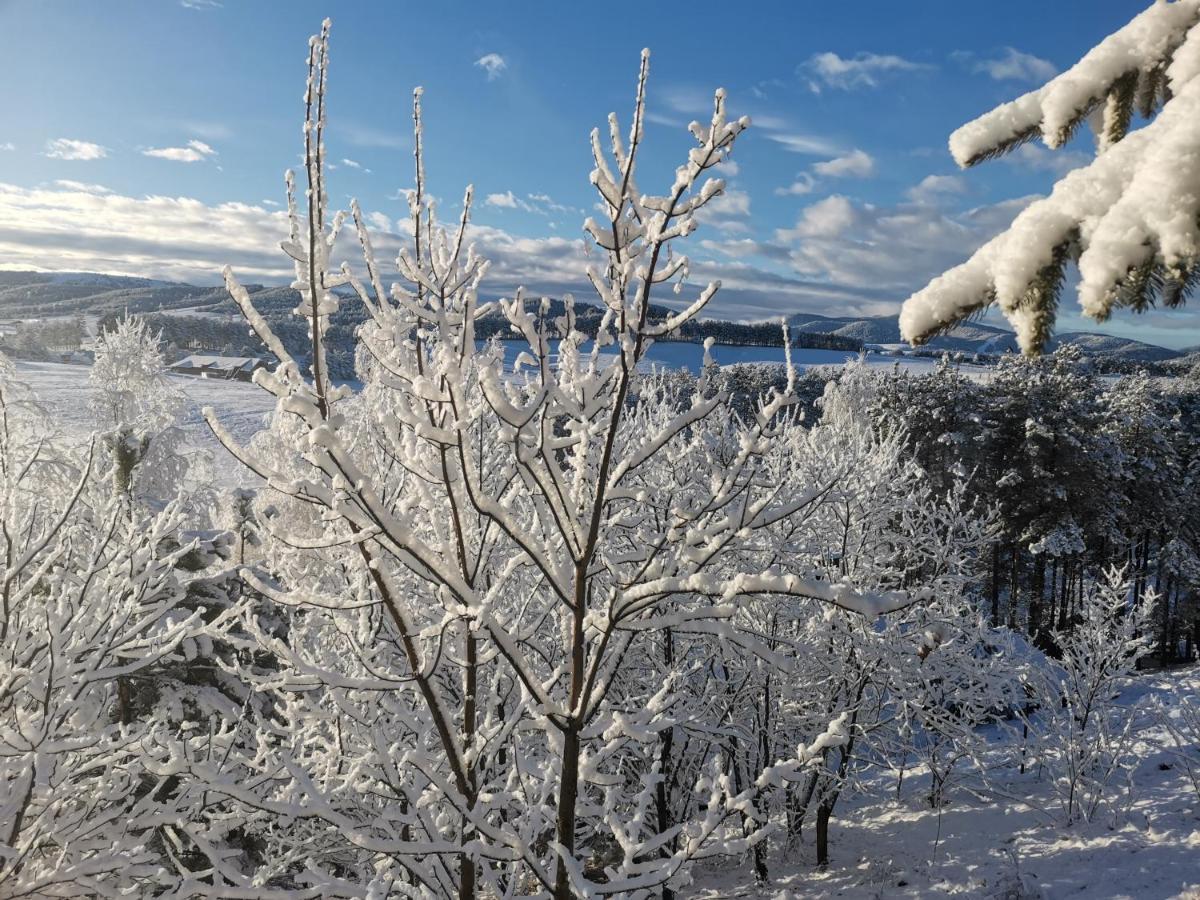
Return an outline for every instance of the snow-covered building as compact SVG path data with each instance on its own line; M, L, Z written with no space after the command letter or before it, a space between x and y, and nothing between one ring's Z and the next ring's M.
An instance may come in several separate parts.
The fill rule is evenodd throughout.
M209 355L191 355L181 359L170 366L170 370L174 373L217 379L250 381L255 370L268 366L267 359L256 357L232 357Z

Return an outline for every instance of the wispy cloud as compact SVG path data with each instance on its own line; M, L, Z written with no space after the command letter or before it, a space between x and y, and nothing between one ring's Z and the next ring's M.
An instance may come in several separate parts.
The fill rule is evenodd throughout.
M361 171L366 174L370 174L371 170L355 160L348 158L341 158L341 164L346 167Z
M806 195L814 191L818 184L818 176L825 178L866 178L874 175L876 167L874 158L867 152L857 148L849 152L830 159L814 163L808 171L799 173L791 184L776 189L775 194L782 196Z
M14 143L10 142L0 142L0 151L6 152L11 151L15 151L16 147Z
M507 67L507 62L504 57L497 53L492 52L486 54L475 61L474 65L482 68L486 71L487 81L497 80Z
M819 93L822 85L837 89L847 90L865 87L876 87L883 76L891 73L923 70L931 67L895 55L861 52L852 57L842 57L831 50L812 56L801 68L811 75L810 87Z
M172 123L178 130L196 135L201 139L208 141L219 141L226 140L232 137L234 132L227 124L220 122L197 120L190 119Z
M996 58L984 58L970 51L959 51L952 54L952 58L965 65L973 72L987 75L996 80L1013 80L1033 82L1044 81L1054 77L1058 71L1055 65L1049 61L1011 47L1005 47Z
M836 156L843 152L841 145L829 138L819 135L789 131L774 130L769 127L765 127L762 133L768 139L778 144L790 152L807 155L824 156Z
M838 178L853 177L865 178L875 174L875 161L869 154L860 149L855 149L848 154L829 160L816 163L812 166L814 172L819 175Z
M148 148L141 151L143 155L157 158L186 163L193 163L203 161L218 154L216 150L206 143L198 140L189 140L185 146L179 147Z
M784 229L770 241L704 226L691 268L695 283L721 278L723 286L710 310L713 315L753 319L799 311L893 312L903 292L958 261L1006 224L1029 198L958 214L907 204L881 208L842 198L801 214L795 229ZM58 187L26 188L0 183L0 257L8 267L108 272L208 284L219 283L221 266L229 262L244 279L283 284L292 280L291 262L277 247L287 233L286 214L262 204L236 203L207 204L194 198L90 193ZM581 239L554 236L523 237L494 226L469 225L468 237L491 262L488 291L507 294L519 284L551 296L587 291L585 272L588 261ZM395 277L389 263L407 239L408 223L367 212L385 279ZM334 256L354 261L357 257L355 235L344 230ZM732 195L724 218L733 222L749 210L749 198ZM665 299L669 303L688 303L695 293L685 288L683 295Z
M544 193L528 193L523 197L516 194L511 189L503 192L486 194L484 205L500 209L515 209L548 217L552 213L568 213L583 214L581 209L557 202L551 197Z
M725 234L741 234L750 232L749 224L751 209L751 197L746 191L735 188L727 188L724 192L714 198L696 214L701 223L710 226Z
M73 139L63 138L58 138L47 141L43 155L49 158L65 160L87 161L105 158L108 153L108 148L95 143Z
M108 187L93 183L89 183L65 179L58 179L53 182L54 186L66 191L91 194L107 194L113 192Z
M826 280L850 289L886 289L901 297L925 283L928 279L963 260L970 252L1004 228L1035 197L1026 197L955 213L936 203L909 202L891 206L856 202L836 194L802 209L794 226L775 231L775 244L787 248L789 264L797 276ZM926 180L910 190L909 198L923 198L958 187L954 180Z
M200 11L208 11L224 7L221 0L179 0L180 5L185 8Z

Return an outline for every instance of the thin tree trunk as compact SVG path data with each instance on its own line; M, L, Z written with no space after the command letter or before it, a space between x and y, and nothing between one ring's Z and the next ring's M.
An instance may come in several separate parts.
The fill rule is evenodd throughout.
M585 663L584 622L586 599L586 563L578 563L575 570L575 586L570 647L571 678L570 683L570 708L563 732L563 749L556 825L558 841L566 855L573 856L575 851L575 830L578 795L582 721L583 711L577 709L583 688ZM568 870L564 858L560 857L556 868L554 900L571 900L572 892Z
M659 774L660 778L656 788L656 806L658 831L661 835L672 827L669 803L669 787L674 737L674 727L663 730L660 736ZM673 632L669 628L664 631L664 640L663 655L665 667L668 671L673 670L674 660ZM677 840L674 838L660 848L660 856L665 858L671 856L676 850ZM674 900L675 892L665 885L661 891L662 900Z
M994 626L999 626L1000 622L999 602L1000 592L1000 541L993 541L992 548L991 581L991 621Z
M477 776L471 750L477 725L476 702L478 664L477 659L477 638L468 630L466 636L464 684L464 748L467 752L467 777L473 797L477 790ZM459 855L459 900L474 900L476 892L476 865L470 853L464 852ZM464 842L471 840L469 820L463 817L461 837Z

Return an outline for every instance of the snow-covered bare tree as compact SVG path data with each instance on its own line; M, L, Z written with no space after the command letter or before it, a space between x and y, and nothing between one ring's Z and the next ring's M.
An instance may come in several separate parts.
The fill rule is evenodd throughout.
M1082 313L1102 322L1122 306L1141 312L1157 302L1169 308L1183 304L1200 277L1200 194L1194 189L1200 178L1200 3L1195 0L1158 0L1086 54L1077 64L1040 87L960 128L950 137L950 153L963 168L1003 154L1039 137L1053 150L1066 144L1084 122L1090 123L1096 138L1096 159L1062 178L1048 197L1031 202L1004 232L979 248L968 261L938 277L906 301L899 320L904 338L919 344L995 302L1010 322L1025 354L1040 352L1051 334L1068 263L1077 263ZM1141 128L1131 129L1136 116L1151 120Z
M210 412L213 430L267 484L271 508L261 507L268 558L248 579L279 606L295 605L285 638L270 633L248 605L240 627L274 652L282 668L261 678L294 698L278 723L261 724L252 752L232 751L221 772L192 752L191 769L215 796L291 823L271 830L272 864L280 877L322 866L331 892L338 872L358 871L364 883L390 879L421 895L647 896L661 885L684 885L692 860L748 848L760 829L752 798L766 781L797 777L811 755L806 747L738 784L718 756L707 760L688 787L698 794L688 818L661 824L653 816L660 732L671 726L681 660L655 685L631 676L631 665L669 627L720 635L744 596L810 598L870 617L914 603L923 591L861 590L846 580L820 578L805 558L779 555L780 534L845 476L844 466L794 472L788 454L792 376L744 421L729 414L729 396L703 383L686 404L639 369L651 342L697 316L720 287L710 283L685 309L654 325L648 317L653 290L687 274L689 260L676 250L724 185L705 176L724 159L749 121L727 117L724 92L716 92L711 119L689 126L696 144L663 194L643 194L638 180L649 56L643 55L631 128L625 134L610 116L607 151L600 131L593 132L594 184L603 216L584 223L602 258L586 272L605 313L594 341L576 329L573 301L555 322L523 296L481 304L476 293L488 267L470 245L471 189L455 227L440 227L426 187L419 89L414 97L415 186L409 193L411 245L396 260L403 282L385 290L362 215L351 207L365 262L363 278L329 260L344 217L327 212L324 149L328 25L310 45L303 200L289 187L292 234L287 242L312 339L311 365L303 372L227 270L227 288L280 365L255 380L279 399L273 429L256 447L240 448ZM331 383L323 335L348 283L370 315L361 332L359 395ZM508 368L501 347L475 341L475 321L493 309L525 349ZM222 861L222 876L247 877Z

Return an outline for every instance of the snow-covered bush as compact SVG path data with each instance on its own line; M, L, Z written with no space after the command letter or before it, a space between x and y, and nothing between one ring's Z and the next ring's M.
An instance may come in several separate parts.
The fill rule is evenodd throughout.
M152 747L168 727L171 705L158 703L170 686L151 673L194 652L201 635L201 611L182 608L188 587L180 568L198 552L197 542L185 539L182 504L169 503L158 511L133 510L99 470L95 443L70 453L55 448L49 426L5 359L0 358L0 519L5 537L0 564L0 894L7 896L125 896L150 893L163 883L161 830L184 817L168 778L151 772Z
M1200 705L1193 697L1179 696L1169 706L1161 705L1156 709L1158 723L1167 737L1164 743L1168 753L1185 774L1196 796L1200 802Z
M1132 598L1132 583L1123 571L1111 568L1104 579L1085 592L1076 621L1053 635L1062 655L1059 664L1032 671L1030 684L1038 707L1030 721L1030 728L1036 735L1036 752L1048 771L1065 824L1091 820L1109 799L1115 781L1135 763L1132 745L1133 717L1117 703L1118 694L1151 644L1150 623L1157 598L1152 590L1139 599Z

